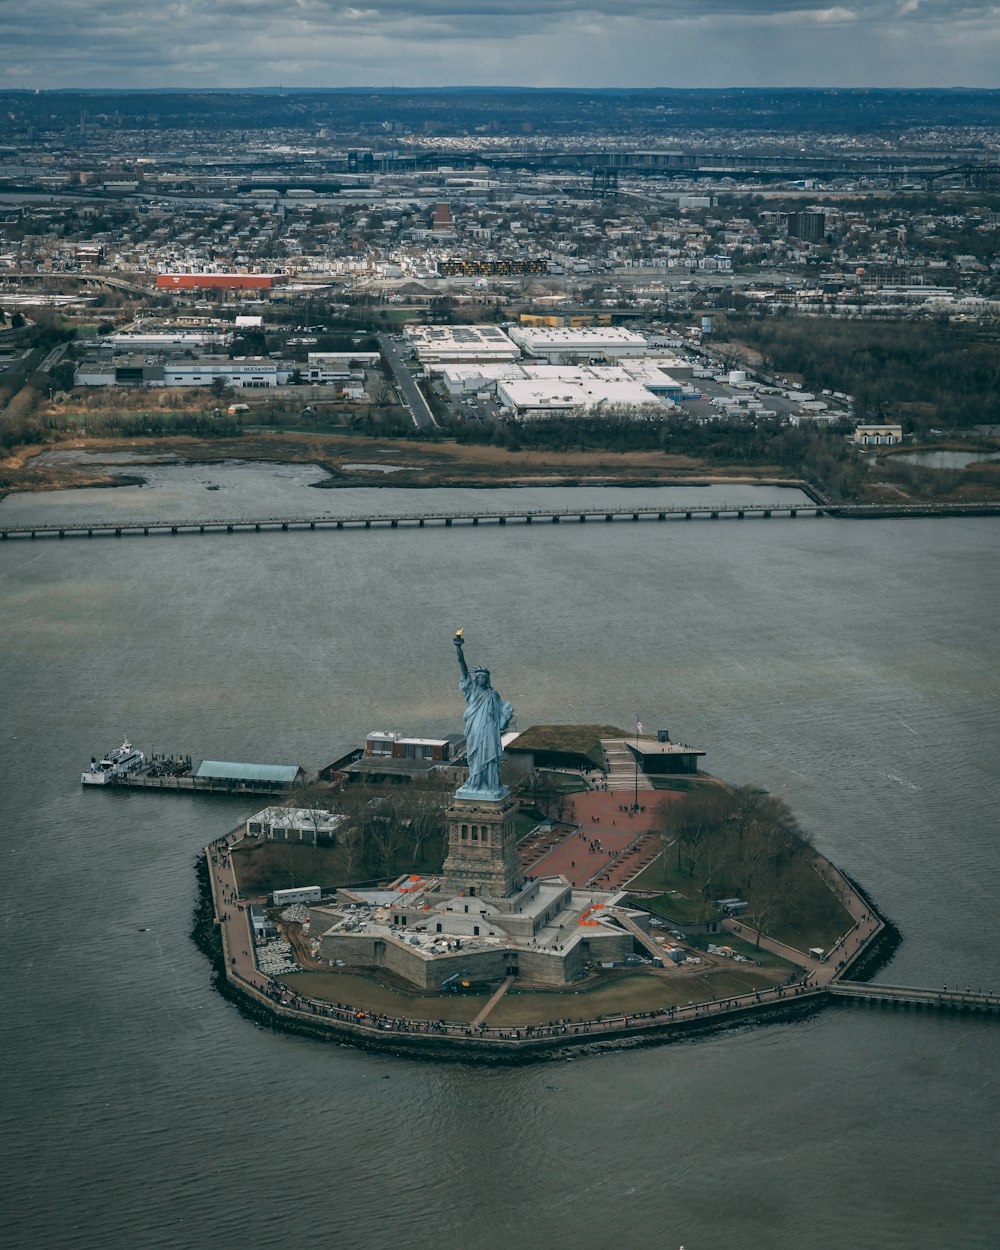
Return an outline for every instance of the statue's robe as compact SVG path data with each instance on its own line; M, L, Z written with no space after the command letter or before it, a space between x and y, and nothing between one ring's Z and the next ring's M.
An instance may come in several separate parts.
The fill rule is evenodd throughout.
M501 789L500 766L502 755L501 735L512 719L513 709L511 704L502 700L492 687L480 688L471 676L460 680L460 688L467 702L464 718L469 777L466 785L469 790L497 792Z

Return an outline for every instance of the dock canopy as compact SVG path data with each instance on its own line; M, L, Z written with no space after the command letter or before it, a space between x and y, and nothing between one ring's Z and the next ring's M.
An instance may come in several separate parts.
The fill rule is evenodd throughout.
M305 772L299 765L289 764L262 764L205 760L198 767L194 777L227 781L238 781L259 782L282 785L292 785Z

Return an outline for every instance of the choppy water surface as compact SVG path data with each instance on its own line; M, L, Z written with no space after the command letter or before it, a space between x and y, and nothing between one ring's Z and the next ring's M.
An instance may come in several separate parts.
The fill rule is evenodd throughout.
M864 882L905 933L887 981L999 987L997 544L993 519L840 522L829 519L44 541L0 544L0 821L6 988L0 1031L6 1242L49 1250L361 1244L491 1250L497 1244L572 1250L609 1246L842 1250L844 1246L995 1250L1000 1203L994 1181L1000 1025L918 1014L840 1007L794 1024L762 1027L675 1045L503 1071L392 1060L272 1033L250 1024L211 990L208 965L187 939L198 848L248 811L244 803L149 794L82 792L78 774L90 756L129 734L145 748L317 767L375 727L454 729L462 709L450 635L463 624L474 662L488 662L520 725L547 720L643 721L707 749L709 768L784 794L827 854ZM315 508L405 508L413 491L307 490L297 467L277 480L255 472L258 492L302 493ZM21 518L116 507L133 488L6 500ZM205 487L168 466L161 487L134 489L153 514L188 505ZM463 506L469 492L415 492L435 508ZM233 489L234 507L247 507L254 478Z

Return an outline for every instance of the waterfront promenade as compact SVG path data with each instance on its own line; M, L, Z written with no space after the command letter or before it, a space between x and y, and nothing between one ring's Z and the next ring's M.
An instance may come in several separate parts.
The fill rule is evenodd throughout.
M362 1044L441 1057L478 1054L485 1058L532 1058L566 1045L643 1042L706 1027L722 1027L778 1012L827 1004L834 996L980 1011L1000 1015L1000 996L873 986L843 979L883 932L886 925L848 880L828 861L817 854L816 869L838 893L854 923L822 960L762 936L761 946L798 966L802 973L792 974L787 983L750 992L635 1013L617 1013L586 1020L553 1020L545 1024L490 1026L489 1013L510 986L506 982L471 1022L409 1018L369 1011L366 1007L308 999L261 972L257 966L246 900L241 899L230 852L242 837L242 826L204 849L225 975L231 987L287 1027L344 1038ZM741 922L729 920L724 926L738 936L755 937Z

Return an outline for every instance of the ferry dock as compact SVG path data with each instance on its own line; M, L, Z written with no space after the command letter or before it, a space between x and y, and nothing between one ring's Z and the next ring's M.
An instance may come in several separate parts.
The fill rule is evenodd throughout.
M286 797L297 781L305 774L299 765L253 764L219 761L203 761L193 770L191 755L151 755L137 769L110 777L107 786L116 789L153 790L169 792L276 798Z

